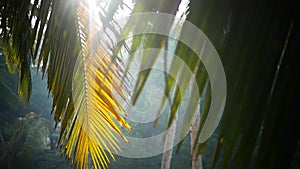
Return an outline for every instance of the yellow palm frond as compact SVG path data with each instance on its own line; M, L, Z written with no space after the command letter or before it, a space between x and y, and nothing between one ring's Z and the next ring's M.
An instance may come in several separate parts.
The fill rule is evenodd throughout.
M128 129L131 128L119 114L120 112L125 114L121 104L115 96L118 95L124 99L126 98L123 92L124 87L116 71L120 71L120 67L109 54L105 51L103 46L99 40L99 26L93 20L89 13L88 4L84 1L80 1L77 8L78 27L78 31L80 39L81 50L73 74L72 96L73 100L69 102L71 111L67 110L62 125L62 131L64 137L60 142L63 146L63 151L69 158L72 157L72 163L78 168L88 168L89 155L93 162L94 168L108 167L109 159L107 152L113 158L111 150L116 152L121 150L118 136L127 141L121 132L119 125L124 126ZM74 106L72 109L72 103Z

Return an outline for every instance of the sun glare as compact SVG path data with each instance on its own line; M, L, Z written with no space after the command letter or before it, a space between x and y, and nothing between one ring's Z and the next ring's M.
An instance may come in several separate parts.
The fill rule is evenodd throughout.
M98 14L97 13L99 12L99 7L97 5L96 0L86 0L88 4L89 8L90 15L91 13L93 17L94 16Z

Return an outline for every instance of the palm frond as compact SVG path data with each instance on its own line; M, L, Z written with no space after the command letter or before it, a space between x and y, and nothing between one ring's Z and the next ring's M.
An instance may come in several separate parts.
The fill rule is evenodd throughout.
M91 156L94 168L108 167L109 158L107 152L113 157L111 150L116 151L120 151L119 136L125 140L118 126L125 126L128 130L130 127L120 115L120 113L124 113L122 106L117 100L126 98L123 90L127 91L125 85L121 83L123 69L121 57L111 57L102 42L100 42L99 26L91 20L90 10L87 1L70 1L36 0L34 1L22 1L22 4L15 1L1 1L1 37L3 50L9 67L12 72L15 64L17 65L20 77L19 94L24 102L29 99L31 88L30 69L31 59L35 65L37 61L37 66L48 79L48 88L51 92L53 97L52 111L56 122L61 122L60 146L69 159L70 157L77 168L89 168L88 160ZM113 13L108 16L113 17Z
M6 56L6 59L8 66L10 72L14 72L15 67L18 67L19 76L19 80L18 93L20 97L21 102L25 105L29 100L31 93L31 83L30 66L31 62L30 57L30 49L31 47L28 42L31 35L31 31L30 27L31 25L30 21L28 17L29 13L30 1L24 1L20 2L14 1L8 2L4 1L0 3L1 9L1 23L2 45L4 56Z
M111 58L104 49L97 37L99 29L95 23L89 15L88 4L82 1L78 5L77 11L78 19L79 31L81 42L81 51L74 71L73 88L73 95L74 111L70 112L72 118L66 119L71 126L68 128L62 128L62 132L68 133L68 140L62 139L60 144L63 144L63 151L69 158L74 152L73 160L77 168L88 168L88 158L90 154L95 168L108 167L109 159L105 151L106 149L112 158L113 156L110 149L116 152L120 150L118 138L114 134L121 136L126 140L123 136L115 121L116 120L122 125L129 129L129 126L119 114L119 112L124 114L124 110L113 94L114 90L119 95L125 99L125 95L122 93L120 77L117 77L115 72L118 68L116 63L111 63Z

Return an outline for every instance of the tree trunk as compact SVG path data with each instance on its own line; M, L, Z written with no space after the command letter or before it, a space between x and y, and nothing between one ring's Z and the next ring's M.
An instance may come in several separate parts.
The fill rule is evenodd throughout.
M201 169L203 168L202 161L202 155L197 155L197 151L194 151L193 150L195 144L196 138L200 123L200 114L198 113L196 114L195 114L192 121L196 121L195 122L191 127L190 135L191 143L191 157L192 169ZM197 150L199 147L197 144L196 149Z
M174 142L176 128L177 116L176 114L175 116L172 124L166 133L165 137L164 152L162 159L161 169L169 169L171 165L172 151L174 150L172 149Z

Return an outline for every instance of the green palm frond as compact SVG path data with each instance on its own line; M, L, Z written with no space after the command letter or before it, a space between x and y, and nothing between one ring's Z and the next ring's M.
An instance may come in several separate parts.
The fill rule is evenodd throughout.
M298 140L300 134L289 135L289 139L275 136L276 132L287 131L287 128L293 129L297 126L292 117L295 117L295 112L282 110L278 108L290 105L283 96L291 90L296 90L293 82L289 84L290 88L285 90L279 85L283 83L287 84L297 72L295 66L291 66L296 54L295 46L299 40L294 39L290 41L287 35L291 33L291 28L290 24L295 18L293 11L295 12L292 3L284 3L280 1L274 1L271 5L266 1L257 1L257 3L252 3L252 1L238 2L232 2L221 7L219 1L210 1L208 4L204 1L191 1L188 20L204 31L216 46L223 62L228 84L228 91L226 107L219 128L219 137L215 152L215 156L213 160L212 168L229 168L232 164L240 168L287 168L289 162L287 159L293 156L291 152L295 149L296 141L291 140ZM290 53L285 55L283 59L278 58L285 52L280 51L287 41L290 43ZM278 89L277 94L270 97L270 92L273 87ZM281 76L286 78L274 78L277 71L282 71ZM284 121L278 114L283 114L290 117ZM279 149L286 149L287 151L276 153ZM280 64L280 60L285 60L285 66ZM287 73L286 67L290 67L291 73ZM294 36L300 33L294 29ZM279 43L276 45L269 45L275 41ZM268 105L268 100L276 101ZM252 12L245 10L250 8L253 9ZM272 86L274 81L277 87ZM289 142L285 140L290 140L289 144L282 144ZM275 137L271 136L271 130ZM282 66L282 70L277 68ZM280 16L276 13L281 12ZM256 149L260 149L257 153Z
M16 1L12 1L8 2L4 1L0 3L1 9L1 25L2 43L1 43L4 55L6 59L9 71L14 72L15 67L18 67L19 75L19 79L18 92L20 99L23 104L27 103L31 94L31 78L30 69L31 59L29 54L31 46L30 47L29 41L31 34L31 24L29 18L26 16L29 16L29 12L28 10L30 5L30 1L22 1L20 2Z

